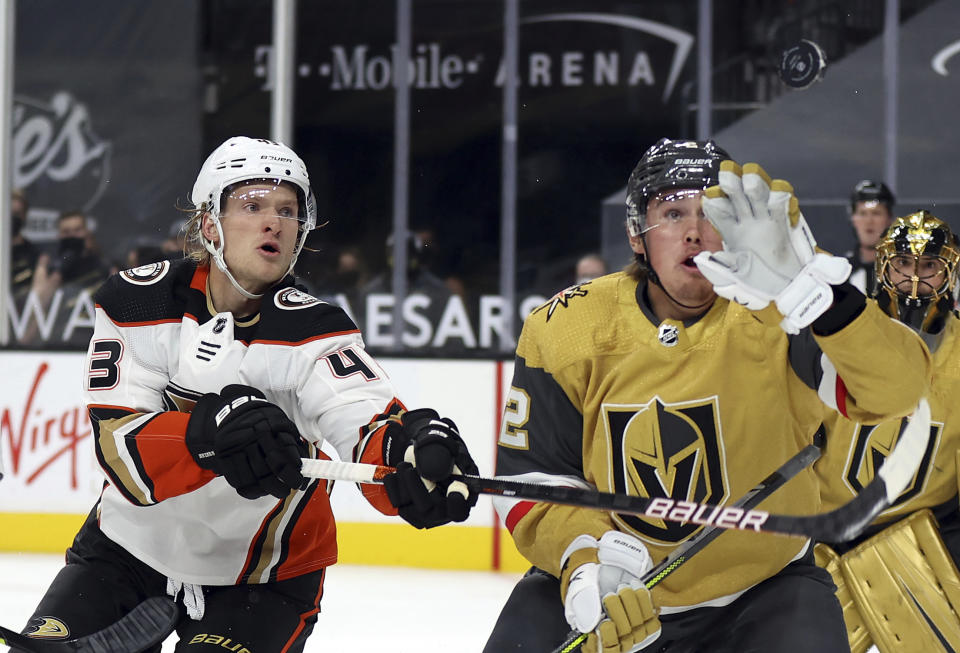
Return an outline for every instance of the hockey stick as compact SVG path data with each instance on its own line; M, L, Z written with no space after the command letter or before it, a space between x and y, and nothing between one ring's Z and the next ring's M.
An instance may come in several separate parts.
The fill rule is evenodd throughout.
M103 629L89 635L70 640L44 639L30 637L0 626L0 643L30 653L137 653L157 644L166 638L172 631L178 617L177 605L167 597L153 597L145 600L118 621Z
M792 478L818 460L822 453L821 445L813 444L807 446L764 479L731 506L749 509L757 505L770 496ZM688 541L675 549L665 558L646 573L640 580L647 589L652 589L721 534L725 530L709 525ZM570 653L576 650L585 640L588 634L572 630L567 637L552 653ZM822 433L818 432L816 439L823 439Z
M580 488L529 483L467 475L452 477L476 493L514 497L519 499L597 509L682 523L690 522L725 529L734 529L799 536L828 541L846 541L856 536L905 489L921 461L930 433L929 405L922 399L895 447L873 479L856 497L836 510L815 515L803 516L775 514L759 510L684 501L663 497L644 497L602 492ZM306 477L365 483L382 484L382 478L396 470L391 467L367 464L308 459L302 459L301 473Z

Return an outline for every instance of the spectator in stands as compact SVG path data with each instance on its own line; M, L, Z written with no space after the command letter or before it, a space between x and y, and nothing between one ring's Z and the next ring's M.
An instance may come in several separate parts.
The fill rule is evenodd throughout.
M575 269L575 283L580 284L607 274L606 264L603 258L597 253L588 253L581 257L577 262Z
M187 223L187 219L181 219L173 223L170 227L167 237L160 246L165 259L174 260L183 257Z
M454 273L454 261L458 259L458 253L452 251L448 248L442 248L438 243L437 235L432 227L423 226L413 229L414 238L419 238L421 245L418 255L421 266L429 270L435 276L441 279L450 291L454 294L465 297L467 293L463 280Z
M165 260L168 256L163 250L161 246L152 244L142 244L135 247L128 252L126 262L126 269L130 269Z
M368 273L359 248L351 246L341 250L337 259L337 266L333 276L331 285L339 292L354 294L368 282Z
M25 193L19 189L12 190L11 205L11 286L15 301L26 295L30 288L33 280L34 269L37 263L38 251L34 244L24 237L22 231L25 226L29 206Z
M416 312L431 324L430 332L435 332L440 323L448 302L453 295L446 283L427 266L423 258L424 248L423 242L415 233L409 233L407 240L407 254L406 275L408 296L421 296L421 304L416 305ZM362 329L366 325L366 301L369 294L393 294L394 240L392 233L386 240L386 269L374 277L362 288L361 297L364 301L353 307Z
M19 344L54 346L70 346L85 347L92 333L93 319L92 295L109 274L109 267L100 257L88 216L78 209L61 213L57 221L57 244L55 254L39 254L32 279L31 292L47 328L41 329L34 313L30 313L29 320L18 338ZM30 309L25 305L20 309L29 313Z
M875 295L876 283L874 268L876 253L875 247L893 220L894 194L884 183L865 179L856 184L851 194L849 209L850 219L857 241L856 248L844 254L854 268L849 278L850 283L869 296Z
M450 295L450 291L442 280L432 272L423 256L425 249L424 244L420 237L410 232L407 241L407 273L408 293L418 292L430 296L444 299ZM365 293L392 293L393 264L394 254L394 239L392 233L386 240L386 257L387 267L384 271L373 278L364 288Z

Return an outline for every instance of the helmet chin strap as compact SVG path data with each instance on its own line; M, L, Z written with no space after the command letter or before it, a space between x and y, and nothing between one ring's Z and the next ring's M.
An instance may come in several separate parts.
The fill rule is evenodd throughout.
M647 270L649 280L660 288L669 300L681 307L688 309L695 310L706 307L715 301L717 295L700 304L694 305L688 305L681 302L671 295L671 294L664 286L655 270L643 254L637 253L635 255L637 261L643 268ZM654 227L649 227L641 232L641 239L644 247L644 251L647 251L647 245L644 236L642 235Z
M249 299L259 299L263 297L263 294L255 294L248 291L241 286L236 280L228 268L223 255L224 245L224 236L218 216L211 213L211 218L217 230L219 238L219 245L215 245L204 237L203 240L204 246L212 256L217 266L226 276L231 284L240 294Z

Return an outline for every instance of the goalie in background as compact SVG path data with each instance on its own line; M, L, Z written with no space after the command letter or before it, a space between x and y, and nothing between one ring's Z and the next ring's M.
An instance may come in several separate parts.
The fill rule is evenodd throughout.
M566 290L527 316L520 338L498 446L497 475L504 478L698 502L722 503L735 500L814 439L821 429L824 403L870 424L910 413L928 387L930 356L917 335L895 323L847 282L848 261L818 252L788 183L771 179L756 163L739 167L713 142L662 140L644 153L627 184L627 232L636 259L624 270ZM554 650L572 629L587 634L585 653L638 652L847 651L842 615L829 574L815 565L811 543L805 539L735 531L724 533L649 591L639 580L653 566L700 531L701 526L499 497L493 501L521 553L534 565L512 592L485 647L486 653ZM796 477L760 507L775 513L813 514L821 508L815 476L809 471Z
M947 224L925 210L896 219L876 245L875 269L878 305L887 313L919 334L932 352L934 369L928 396L933 424L927 451L911 484L863 535L850 542L817 545L817 560L831 571L837 583L852 652L862 653L875 643L882 653L960 650L960 577L955 566L960 559L960 513L958 509L958 456L960 452L960 320L953 307L960 261L960 241ZM824 508L829 510L852 499L871 479L902 433L903 419L870 426L833 414L827 418L828 433L826 453L814 467L821 479Z
M381 513L400 516L420 529L466 519L477 497L449 477L456 472L478 473L454 423L430 409L405 410L385 372L365 350L359 330L339 307L318 300L299 289L290 275L309 231L316 226L316 207L305 165L290 148L269 140L234 137L214 150L200 169L191 197L194 208L187 227L188 257L173 262L165 260L114 274L96 294L96 324L88 352L84 390L93 430L92 442L107 481L100 498L66 554L66 563L41 600L23 633L38 638L78 638L108 627L148 597L169 596L181 606L176 652L210 649L301 652L316 624L327 568L338 560L336 529L325 482L303 479L301 457L328 458L320 447L326 441L344 459L398 467L379 487L364 486L364 495Z

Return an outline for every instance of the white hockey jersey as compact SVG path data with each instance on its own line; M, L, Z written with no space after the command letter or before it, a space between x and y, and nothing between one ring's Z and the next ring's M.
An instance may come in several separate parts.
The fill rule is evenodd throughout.
M379 425L404 409L384 371L366 352L358 329L340 308L315 299L282 281L264 296L259 314L244 320L214 310L207 293L208 267L185 261L156 263L113 275L96 294L96 326L87 353L85 396L94 430L97 457L107 478L99 506L99 525L105 534L139 559L166 576L191 583L215 585L268 582L292 577L334 564L337 556L335 525L325 482L313 480L305 491L293 491L282 501L269 495L252 501L243 498L222 478L196 465L183 440L191 408L199 397L236 382L258 388L294 421L316 457L326 457L318 448L324 439L333 445L342 459L381 463ZM396 514L381 488L364 486L364 494L381 513Z

